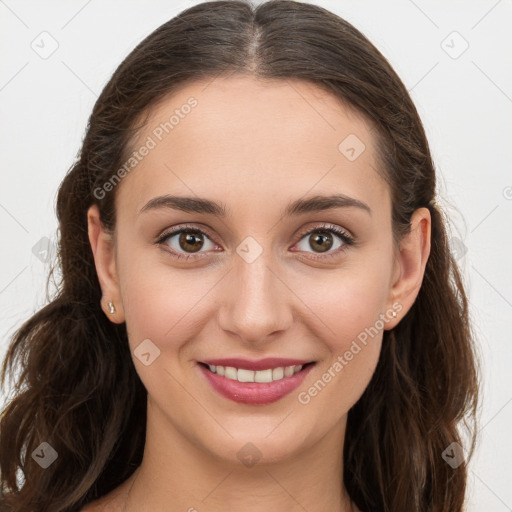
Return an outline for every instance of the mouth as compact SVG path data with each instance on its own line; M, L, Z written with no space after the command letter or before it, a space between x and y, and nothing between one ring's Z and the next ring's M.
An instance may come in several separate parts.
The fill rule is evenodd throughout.
M252 363L240 362L238 366L230 366L218 364L211 364L213 361L203 362L198 362L198 367L214 390L224 397L236 402L251 404L266 404L274 402L289 394L301 384L308 373L316 363L316 361L304 362L300 364L287 364L280 366L276 364L286 360L274 360L274 363L264 362ZM250 369L246 366L259 366L261 369ZM295 360L287 360L286 363L298 361Z
M269 383L293 376L311 365L315 364L315 360L304 364L296 365L276 366L276 367L257 370L254 370L241 367L220 365L214 365L200 362L198 363L211 372L229 379L244 383L252 382L259 383Z

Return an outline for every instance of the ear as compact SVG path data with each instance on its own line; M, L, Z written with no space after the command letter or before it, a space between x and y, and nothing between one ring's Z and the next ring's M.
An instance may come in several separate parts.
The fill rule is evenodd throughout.
M386 329L391 329L396 326L411 307L416 299L422 284L426 265L430 253L431 243L431 220L430 211L423 207L416 209L411 218L411 228L409 233L405 235L401 241L395 264L394 274L389 296L389 304L393 304L397 312L396 318L391 318L386 324ZM401 309L396 308L396 304L401 304Z
M111 321L119 324L125 321L118 280L116 266L114 241L109 233L105 230L100 218L99 210L97 205L92 205L87 211L88 231L89 239L94 258L96 270L102 293L102 298L101 305L104 312ZM107 302L112 302L115 309L115 313L110 313L110 308Z

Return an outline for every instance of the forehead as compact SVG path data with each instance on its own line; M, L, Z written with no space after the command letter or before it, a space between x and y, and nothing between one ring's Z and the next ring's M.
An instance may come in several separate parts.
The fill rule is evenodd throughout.
M234 207L248 208L248 203L267 203L274 199L282 203L304 195L340 192L368 202L379 202L388 195L386 183L379 177L374 135L364 119L332 94L313 84L299 80L259 80L252 77L236 76L189 82L153 107L149 117L129 150L141 153L143 145L150 148L122 181L118 190L118 207L125 203L138 210L150 197L167 193L194 195L232 203Z

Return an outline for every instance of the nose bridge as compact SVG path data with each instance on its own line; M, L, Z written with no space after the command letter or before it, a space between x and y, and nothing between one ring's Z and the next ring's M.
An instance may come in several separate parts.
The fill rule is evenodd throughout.
M230 295L225 297L223 312L221 316L221 327L236 334L246 341L256 342L265 338L274 332L287 329L291 322L292 314L287 298L286 287L276 275L273 264L271 251L259 250L253 242L249 241L246 247L243 241L237 249L238 254L234 256L234 267L230 275L233 285L228 287ZM255 251L261 253L255 255Z

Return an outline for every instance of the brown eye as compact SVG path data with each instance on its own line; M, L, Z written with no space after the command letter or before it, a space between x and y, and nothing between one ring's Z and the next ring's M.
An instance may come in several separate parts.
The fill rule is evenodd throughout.
M175 257L182 258L194 257L196 252L198 256L210 250L215 249L215 245L210 239L208 235L199 229L182 228L163 235L157 242L158 243L168 247Z
M309 243L312 248L319 252L325 252L332 248L333 244L333 238L332 234L325 231L319 231L312 233L309 237Z
M200 250L204 244L202 235L197 232L182 232L179 237L179 241L178 241L180 248L188 252L196 252Z
M299 251L308 252L311 254L308 258L318 258L324 259L332 257L338 257L351 246L355 245L355 238L342 228L331 224L314 228L302 234L302 237L297 245Z

